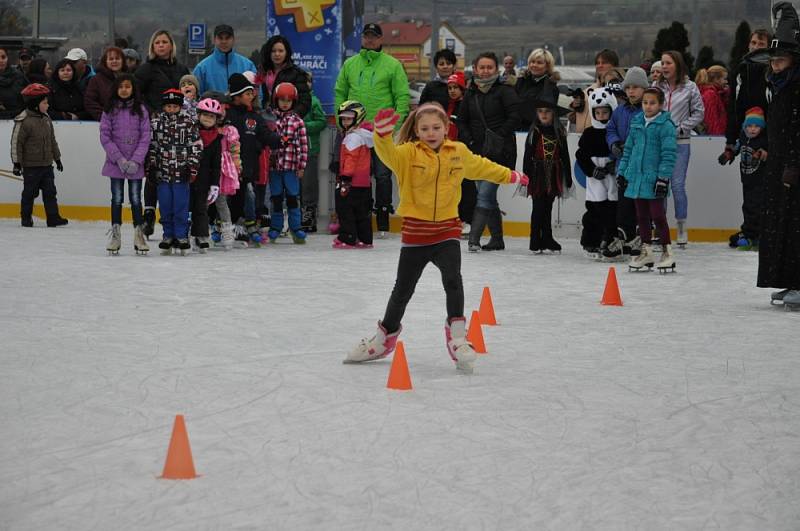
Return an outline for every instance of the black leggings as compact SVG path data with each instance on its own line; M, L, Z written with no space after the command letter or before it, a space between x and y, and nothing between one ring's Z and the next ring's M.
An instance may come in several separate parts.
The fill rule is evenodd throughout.
M382 323L387 333L392 333L398 330L407 305L413 294L418 281L427 264L431 262L440 269L444 290L445 288L448 319L464 316L464 298L462 278L460 273L461 259L460 241L449 240L438 244L415 247L405 247L401 249L397 275L394 288L390 297Z

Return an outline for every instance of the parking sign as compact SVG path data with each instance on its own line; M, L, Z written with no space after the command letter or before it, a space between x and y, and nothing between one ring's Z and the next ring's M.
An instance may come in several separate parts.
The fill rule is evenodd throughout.
M204 54L206 46L206 24L202 23L194 23L188 25L188 43L189 53L198 54Z

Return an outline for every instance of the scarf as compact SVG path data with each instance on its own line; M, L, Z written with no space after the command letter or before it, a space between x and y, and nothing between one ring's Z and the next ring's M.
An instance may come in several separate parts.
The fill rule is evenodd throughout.
M779 73L772 73L768 75L768 80L773 87L773 91L776 95L790 83L796 79L800 70L797 66L792 66L792 67Z
M473 81L478 89L484 94L488 93L490 89L499 78L499 73L494 74L496 75L486 79L474 78Z
M199 133L204 148L208 147L217 137L219 133L216 127L212 127L211 129L200 128Z

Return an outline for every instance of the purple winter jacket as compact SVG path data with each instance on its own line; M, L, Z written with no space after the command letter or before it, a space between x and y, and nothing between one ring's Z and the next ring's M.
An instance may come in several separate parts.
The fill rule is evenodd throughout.
M121 106L116 106L110 113L103 112L99 126L101 144L106 153L106 160L102 170L102 175L112 178L143 179L144 175L144 164L151 138L150 120L147 108L142 104L142 115L138 116L133 113L131 108L132 102ZM123 174L117 163L122 158L135 162L140 166L135 174Z

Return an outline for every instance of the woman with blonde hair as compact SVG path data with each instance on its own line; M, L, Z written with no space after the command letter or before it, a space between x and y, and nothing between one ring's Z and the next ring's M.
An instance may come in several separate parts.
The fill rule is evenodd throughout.
M560 78L559 74L555 71L555 60L552 54L547 50L539 48L534 50L529 54L527 62L527 69L522 76L518 78L515 87L517 94L522 102L520 106L521 129L526 131L530 129L536 113L536 101L558 101L558 89L556 83Z
M728 71L724 66L714 65L706 69L701 69L696 73L695 81L700 91L705 108L705 112L703 122L705 135L725 135L727 127L728 115L727 109L729 102L730 93L728 85Z
M147 61L137 68L135 75L139 84L144 101L151 112L161 110L161 94L166 90L172 88L178 89L181 77L190 73L187 67L177 62L175 41L167 30L157 30L151 37L148 49Z

